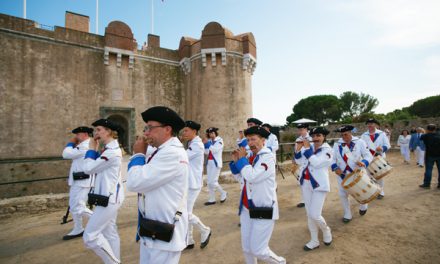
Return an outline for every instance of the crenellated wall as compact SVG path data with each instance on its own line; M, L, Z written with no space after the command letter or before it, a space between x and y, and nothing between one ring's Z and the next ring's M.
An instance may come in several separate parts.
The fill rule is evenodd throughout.
M251 79L256 63L256 46L252 32L236 36L216 22L207 23L199 39L183 37L177 50L160 48L160 36L149 35L147 44L140 50L129 26L120 21L113 21L106 27L104 36L97 35L85 32L89 22L83 17L75 18L76 13L68 13L65 17L76 23L69 23L71 28L58 27L42 29L37 22L0 14L0 95L0 194L8 190L15 190L0 197L36 194L40 191L34 189L30 192L27 184L3 185L10 182L57 178L52 181L43 181L37 184L48 184L40 192L61 192L67 190L60 180L60 170L53 170L53 165L67 169L68 162L58 160L73 128L82 125L89 125L98 118L109 118L121 124L126 131L119 141L128 153L137 134L141 134L144 125L140 113L150 106L163 105L173 108L186 119L192 119L201 123L204 129L210 126L219 127L227 149L231 149L235 143L236 132L245 126L245 121L252 113ZM24 164L34 164L35 159L38 164L38 170L22 173Z

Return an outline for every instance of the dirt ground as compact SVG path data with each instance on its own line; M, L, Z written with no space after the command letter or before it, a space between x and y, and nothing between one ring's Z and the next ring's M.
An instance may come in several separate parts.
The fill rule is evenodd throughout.
M295 206L299 199L299 188L294 177L288 172L285 181L278 177L278 196L280 207L280 220L276 222L270 245L272 250L287 259L288 263L440 263L440 189L437 189L437 174L435 170L431 189L426 190L418 187L422 182L424 169L415 166L414 156L411 165L404 165L398 152L389 154L389 160L394 168L394 172L385 178L385 187L386 195L384 199L373 201L366 215L361 217L357 212L359 207L352 201L353 221L347 224L341 222L343 213L337 192L335 174L331 175L332 190L327 197L323 214L333 232L333 244L328 247L322 244L319 249L309 252L302 251L303 246L309 239L305 210ZM0 263L100 263L98 257L84 247L81 239L62 241L61 237L70 231L72 224L60 225L60 221L64 211L53 213L8 219L0 221ZM201 250L196 243L195 249L182 252L181 263L243 263L237 212L239 189L238 184L226 184L225 188L230 195L225 203L207 207L203 205L207 198L207 191L204 187L193 212L200 217L204 223L212 228L213 235L207 248ZM126 200L118 215L118 226L121 239L122 263L138 263L139 247L134 241L137 217L136 198L132 193ZM198 232L194 235L199 238Z

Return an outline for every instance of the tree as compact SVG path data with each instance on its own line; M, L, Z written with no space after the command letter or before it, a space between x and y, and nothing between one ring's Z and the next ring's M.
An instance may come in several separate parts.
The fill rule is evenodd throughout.
M340 95L339 101L340 99L342 114L342 118L351 117L355 117L369 113L371 113L374 108L378 106L379 102L377 99L367 94L361 93L359 94L351 91L347 91Z
M294 121L301 118L308 118L316 120L320 124L337 121L341 118L341 113L340 101L336 96L332 95L315 95L300 100L293 108L293 113L286 118L287 123L290 124Z
M436 95L438 96L432 96L421 99L415 102L410 106L407 108L409 113L413 115L415 115L419 117L435 117L440 116L440 95Z

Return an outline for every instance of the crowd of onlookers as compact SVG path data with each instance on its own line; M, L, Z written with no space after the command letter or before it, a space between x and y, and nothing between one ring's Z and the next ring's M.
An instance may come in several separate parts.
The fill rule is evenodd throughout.
M403 157L405 164L410 164L410 154L411 152L415 153L417 164L421 168L425 167L424 183L419 186L423 188L430 188L431 181L434 164L437 164L438 174L439 174L438 187L439 189L440 187L440 132L438 127L433 124L428 124L425 131L425 129L421 127L413 127L409 130L406 129L402 130L401 135L398 137L397 144Z

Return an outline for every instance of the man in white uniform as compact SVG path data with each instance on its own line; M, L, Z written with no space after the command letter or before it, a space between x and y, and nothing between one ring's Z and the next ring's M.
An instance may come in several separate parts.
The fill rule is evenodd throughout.
M385 132L384 132L376 128L381 124L375 119L371 118L366 121L366 124L369 130L362 134L361 139L365 141L370 152L374 156L381 155L385 160L386 156L385 152L389 150L391 146L388 138ZM378 183L381 187L381 192L376 199L381 199L385 196L384 189L384 178L377 180Z
M350 125L345 125L338 128L335 132L340 132L342 137L333 145L333 163L331 167L334 172L338 175L337 178L338 183L339 195L344 211L343 222L347 223L352 220L352 216L348 194L344 189L341 184L346 175L359 168L365 169L369 164L373 158L365 143L362 139L352 136L352 131L354 127ZM359 213L362 216L366 214L368 208L368 204L360 204Z
M220 194L220 202L223 203L227 200L227 192L223 190L221 186L218 181L222 166L222 154L224 146L222 138L218 136L218 128L211 127L206 130L206 133L209 139L204 141L205 153L208 155L206 168L207 172L207 182L209 194L208 201L204 204L208 206L216 203L216 190L219 190Z
M293 161L292 161L295 166L296 169L299 170L297 174L298 175L297 182L300 186L299 177L302 174L308 163L307 159L302 155L301 155L305 150L303 143L305 141L313 142L312 141L312 139L309 134L308 129L309 125L306 123L300 123L296 125L297 129L297 134L298 136L295 141L295 150L294 157ZM305 204L303 200L302 194L300 191L300 201L297 205L297 207L301 208L305 207Z
M68 183L70 187L69 198L69 204L70 212L72 215L74 226L73 230L68 234L63 237L63 240L69 240L78 237L82 237L84 229L83 224L83 216L88 217L92 214L92 211L86 207L87 196L91 186L91 176L84 173L84 158L86 153L89 148L89 142L90 140L89 135L93 133L93 128L85 127L78 127L71 131L75 135L66 146L63 151L62 155L64 159L71 159L72 162L69 174Z
M127 189L133 192L138 192L139 222L138 232L140 243L140 263L160 263L175 264L179 262L181 252L186 246L186 239L188 228L187 199L189 166L188 156L182 144L176 136L181 129L186 125L178 114L170 108L162 106L157 106L148 109L142 113L142 117L146 124L144 135L149 140L150 144L158 149L146 160L145 156L147 145L142 137L137 138L133 148L134 154L131 158L128 166Z
M271 133L272 126L270 124L266 123L262 125L263 128L271 134L269 136L265 143L267 148L269 148L274 155L276 161L276 153L279 148L279 145L277 136L275 134Z
M275 169L275 160L270 150L264 144L269 134L266 130L259 126L253 126L244 131L248 141L248 143L253 154L249 159L246 158L247 154L244 147L234 151L232 155L234 160L229 165L232 172L241 185L241 194L239 211L241 227L241 237L244 256L246 264L256 264L258 259L267 263L287 263L284 258L275 254L269 247L269 243L275 223L279 216L276 188Z
M193 214L193 208L199 194L203 185L203 174L204 152L204 145L201 139L198 135L201 125L194 121L186 121L185 126L182 130L182 138L187 141L188 146L186 151L188 156L189 161L188 204L187 206L188 210L189 223L188 230L187 245L186 249L193 249L195 242L193 238L193 227L198 228L201 235L201 243L200 247L204 248L208 245L211 234L211 229L203 224L199 217Z

